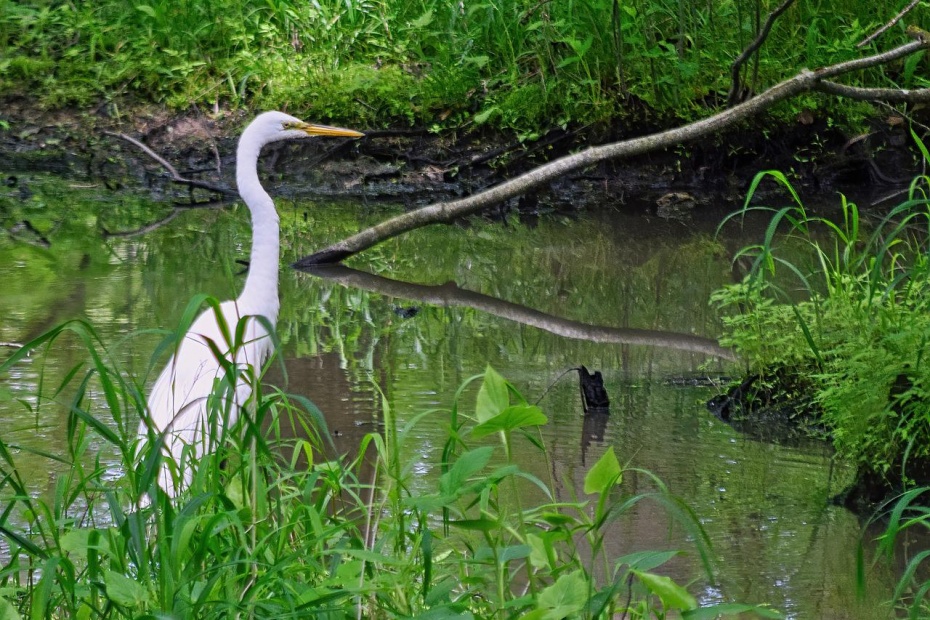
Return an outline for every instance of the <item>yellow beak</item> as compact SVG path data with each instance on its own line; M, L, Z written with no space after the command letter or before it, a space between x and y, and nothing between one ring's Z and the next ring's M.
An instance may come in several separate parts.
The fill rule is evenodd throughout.
M291 128L302 131L311 136L343 137L354 138L364 137L363 133L354 130L330 126L301 122L303 123L294 123Z

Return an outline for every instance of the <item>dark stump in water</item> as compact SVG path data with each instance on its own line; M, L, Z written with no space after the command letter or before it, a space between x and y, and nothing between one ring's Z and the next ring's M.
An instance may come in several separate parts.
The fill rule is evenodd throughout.
M578 368L584 413L588 414L594 412L601 413L605 413L609 412L609 397L605 388L602 373L599 371L589 372L587 368L583 365Z

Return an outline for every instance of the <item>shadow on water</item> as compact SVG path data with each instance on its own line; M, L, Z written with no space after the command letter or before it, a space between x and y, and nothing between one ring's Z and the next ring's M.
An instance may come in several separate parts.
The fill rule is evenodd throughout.
M305 273L282 271L279 331L286 374L274 367L267 381L310 398L324 413L338 452L353 455L362 435L380 430L382 392L403 424L424 410L439 410L416 426L412 487L433 490L448 419L445 413L461 383L492 364L551 419L542 436L551 458L547 465L532 451L516 455L529 474L556 477L560 500L579 498L587 470L610 446L628 466L652 471L698 514L720 559L717 582L691 585L703 601L767 602L797 618L887 618L882 602L895 573L884 563L869 572L865 598L856 598L855 552L861 526L854 516L826 502L852 475L822 444L778 445L747 438L713 416L704 405L718 390L688 378L735 374L731 353L715 344L720 320L708 303L709 293L737 277L729 260L734 249L759 239L766 222L750 222L718 241L711 236L722 213L705 213L688 224L663 220L607 204L602 213L575 218L542 218L532 229L515 222L425 228L377 247L346 266ZM186 212L144 235L104 238L100 230L136 230L165 216L171 206L127 202L58 185L51 178L27 178L41 205L0 194L10 218L41 222L50 247L39 249L0 236L0 341L20 342L48 322L84 316L95 322L125 371L148 383L164 361L151 359L162 336L153 329L175 326L189 299L197 292L232 298L241 286L239 259L248 256L248 215L243 208ZM79 345L62 340L51 354L22 365L0 385L0 430L19 444L52 452L63 450L67 416L51 402L37 414L16 401L33 397L40 385L54 386L84 357ZM285 263L385 216L366 205L314 205L279 200ZM607 543L615 556L643 549L691 549L687 537L660 506L642 502L619 523ZM577 368L600 372L610 414L583 401ZM55 486L46 461L24 457L24 468L37 472L36 489ZM685 583L698 574L692 556L682 556L670 569ZM654 489L652 478L629 470L623 482L629 492ZM106 404L94 394L98 415L106 416ZM463 410L467 415L475 393L464 395Z

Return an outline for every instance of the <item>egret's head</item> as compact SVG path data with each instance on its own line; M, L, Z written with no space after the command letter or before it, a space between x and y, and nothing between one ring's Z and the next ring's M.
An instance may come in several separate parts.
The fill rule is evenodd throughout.
M308 123L284 113L272 111L264 113L256 117L243 133L242 140L253 139L262 144L283 140L304 138L311 136L343 137L354 138L364 137L363 133L348 129Z

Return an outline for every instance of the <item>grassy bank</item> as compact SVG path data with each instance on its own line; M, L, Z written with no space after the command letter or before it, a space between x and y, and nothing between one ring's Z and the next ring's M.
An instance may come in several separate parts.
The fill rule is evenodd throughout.
M741 252L752 259L751 273L740 283L726 287L714 295L717 305L730 315L723 319L728 332L721 341L734 347L747 358L751 372L771 377L781 372L800 378L799 383L812 391L826 429L840 455L893 481L908 482L909 465L930 459L930 420L927 397L930 373L925 356L930 339L930 262L927 257L930 238L930 203L927 177L914 180L908 198L875 225L863 225L858 207L843 198L839 218L810 215L781 173L762 173L757 182L769 176L786 187L796 204L774 210L765 240Z
M324 0L310 3L275 0L258 4L229 0L154 1L134 5L114 0L92 3L0 0L0 96L26 95L49 107L98 105L131 99L165 103L174 108L242 106L307 110L314 117L369 127L412 124L429 127L489 126L512 129L527 137L559 125L601 122L619 118L653 123L666 114L682 118L706 114L705 107L722 103L730 86L729 63L755 38L767 14L781 3L767 0L696 3L673 0L538 2L534 0L488 0L470 4L411 0L401 2ZM776 23L761 53L743 68L744 87L755 92L805 67L813 68L861 55L854 45L900 10L896 2L825 0L819 3L795 3ZM862 75L862 84L905 87L926 86L919 56ZM826 106L835 122L856 118L863 109L811 96L788 104L787 114ZM904 39L903 23L872 45L884 46ZM907 23L924 23L928 10L922 6L908 16Z

